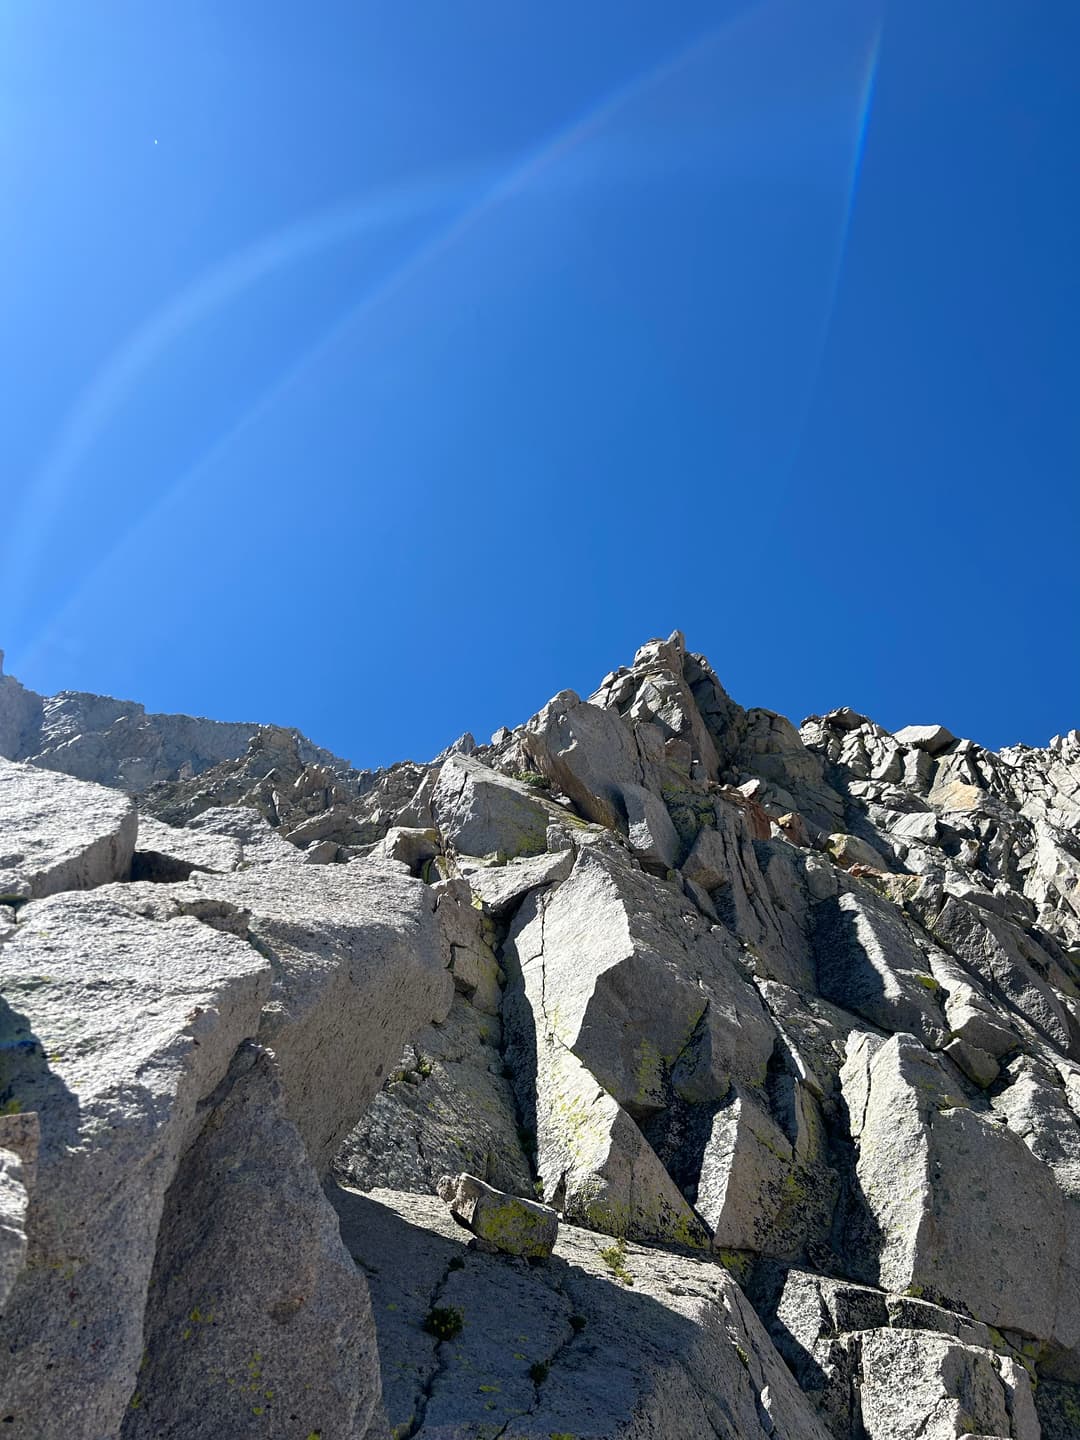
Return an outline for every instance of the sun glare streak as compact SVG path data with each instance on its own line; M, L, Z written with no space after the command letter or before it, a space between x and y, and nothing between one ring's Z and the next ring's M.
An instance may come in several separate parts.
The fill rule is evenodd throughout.
M398 204L363 206L290 227L229 260L183 292L124 344L76 407L37 482L33 526L26 526L14 553L25 556L24 564L9 571L8 600L24 587L50 523L61 506L65 486L110 417L133 390L144 368L198 319L207 317L244 289L282 266L372 225L390 223L419 213L418 199L432 200L431 185L401 190ZM759 9L758 0L698 35L657 64L629 79L548 137L488 186L477 200L461 209L343 315L280 376L196 462L164 489L155 502L122 533L61 608L61 614L71 609L109 566L135 530L147 526L223 454L238 437L266 414L309 368L327 354L350 328L406 285L409 280L452 247L505 202L528 189L604 127L626 105L658 87L706 51L711 43ZM31 660L41 645L41 630L30 641L26 651Z
M872 113L884 33L884 17L878 23L868 50L860 89L845 206L828 287L822 329L811 366L804 401L792 444L778 475L781 487L789 483L805 437L835 318L856 208Z
M837 269L841 269L846 253L862 171L880 62L884 25L880 22L868 56L864 80L861 89L860 110L851 170L851 175L840 247L840 258Z
M476 183L476 177L427 181L395 188L352 205L328 211L277 231L235 254L203 274L158 310L113 352L62 423L58 437L24 496L22 513L16 522L4 584L5 613L11 614L34 567L50 527L61 508L72 479L109 422L133 394L142 376L169 347L201 321L211 317L242 293L283 268L364 233L400 223L459 201L463 186Z

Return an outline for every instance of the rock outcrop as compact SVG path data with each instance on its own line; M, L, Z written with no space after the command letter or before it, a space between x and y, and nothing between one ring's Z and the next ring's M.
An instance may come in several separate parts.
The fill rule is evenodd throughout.
M465 735L432 762L358 772L290 731L147 715L138 706L87 696L39 697L0 675L0 963L0 1429L21 1440L152 1440L228 1436L333 1440L926 1440L967 1435L1023 1440L1080 1436L1080 733L992 753L936 724L889 732L848 708L794 724L768 710L743 710L678 634L648 643L585 701L569 690L486 746Z
M68 691L44 698L3 673L3 654L0 650L0 757L25 761L78 778L139 793L152 785L191 777L243 755L253 734L265 728L253 723L218 721L184 715L148 714L141 704L97 695ZM293 731L286 733L293 737L304 762L348 768L345 763Z
M129 798L105 787L78 782L28 765L11 764L0 758L0 903L10 904L40 898L67 890L85 890L129 876L137 831L137 812Z
M19 1438L130 1435L209 1435L247 1424L257 1410L263 1434L293 1436L299 1415L329 1433L362 1432L375 1400L375 1332L362 1281L345 1262L318 1181L338 1145L413 1031L445 1015L453 991L432 895L420 881L375 867L312 868L278 863L223 876L199 871L180 884L127 883L67 891L23 904L0 952L0 1146L7 1153L31 1116L38 1136L31 1166L5 1163L4 1279L11 1288L0 1324L0 1423ZM114 798L126 818L130 803L116 792L36 771L67 794L71 834L94 846L102 795ZM337 1379L306 1388L316 1350L334 1362Z

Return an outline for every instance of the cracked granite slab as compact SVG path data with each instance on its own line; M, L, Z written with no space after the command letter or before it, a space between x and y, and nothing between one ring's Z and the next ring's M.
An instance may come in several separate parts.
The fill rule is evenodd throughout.
M719 1263L623 1242L563 1224L552 1260L539 1264L471 1249L465 1232L436 1198L381 1189L365 1195L337 1186L329 1189L346 1246L368 1280L379 1339L384 1411L369 1434L405 1440L638 1440L659 1436L671 1440L827 1440L825 1432L732 1276ZM432 1310L457 1312L458 1333L441 1340L423 1328Z

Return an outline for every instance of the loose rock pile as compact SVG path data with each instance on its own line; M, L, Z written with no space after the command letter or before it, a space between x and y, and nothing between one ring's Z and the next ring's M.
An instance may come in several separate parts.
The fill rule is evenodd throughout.
M678 635L646 645L587 701L564 691L525 724L480 747L467 735L432 762L361 773L291 732L160 716L94 696L44 700L0 675L0 856L0 1433L24 1440L238 1436L422 1440L698 1440L931 1440L962 1435L1058 1440L1080 1434L1080 733L993 754L935 724L890 733L846 708L795 726L769 711L740 709Z

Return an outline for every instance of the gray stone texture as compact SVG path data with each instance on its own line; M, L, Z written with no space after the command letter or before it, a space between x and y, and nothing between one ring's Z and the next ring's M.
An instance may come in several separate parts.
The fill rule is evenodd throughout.
M453 991L448 952L444 949L430 889L407 876L355 863L318 867L266 866L219 876L196 874L176 892L179 903L223 905L245 917L246 935L273 967L273 985L259 1022L258 1041L273 1050L282 1072L286 1112L298 1129L319 1172L325 1171L352 1124L378 1090L380 1079L398 1057L408 1037L448 1012ZM151 904L174 887L141 887L143 900Z
M116 893L98 892L59 894L26 906L16 936L0 949L5 1104L39 1117L40 1145L27 1218L28 1253L0 1323L0 1413L11 1436L33 1440L113 1435L129 1401L143 1348L143 1314L166 1192L200 1127L199 1104L219 1085L240 1042L254 1033L271 984L270 964L241 940L184 915L162 922L140 917Z
M385 1435L528 1440L560 1436L679 1440L826 1440L827 1433L804 1399L737 1284L720 1265L627 1244L616 1248L604 1237L564 1224L550 1262L539 1267L466 1248L466 1237L439 1200L382 1190L365 1197L342 1189L331 1195L341 1219L343 1239L367 1275L380 1331ZM459 1313L461 1329L441 1343L422 1326L435 1307Z
M465 756L453 755L444 763L431 798L431 810L437 826L456 850L468 855L481 856L498 853L505 857L533 854L547 850L548 812L526 787Z
M36 899L67 890L84 890L129 877L137 831L137 816L133 802L117 791L0 759L0 901Z
M167 1194L147 1313L143 1357L121 1430L122 1440L216 1440L223 1435L264 1436L284 1440L313 1435L363 1435L378 1394L376 1332L363 1276L341 1245L338 1222L305 1155L300 1136L286 1115L272 1057L252 1047L240 1051L221 1086L208 1100L200 1136L186 1154Z

